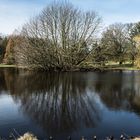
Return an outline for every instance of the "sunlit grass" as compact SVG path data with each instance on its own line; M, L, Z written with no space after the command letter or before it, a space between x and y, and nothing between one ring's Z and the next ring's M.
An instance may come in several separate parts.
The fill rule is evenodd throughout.
M104 68L109 69L114 69L118 70L116 69L121 70L140 70L140 69L135 66L131 65L133 64L129 62L126 62L120 65L118 62L108 62L104 67Z
M0 64L0 68L9 68L16 67L16 65L12 65Z
M82 68L91 69L91 71L93 67L93 69L96 68L103 70L140 70L140 69L135 66L134 67L131 63L127 62L129 63L123 63L122 65L118 65L120 64L116 62L111 62L107 63L105 65L99 66L100 65L97 66L92 64L91 66L91 64L87 64L83 66L82 67ZM21 68L23 69L26 68L21 66L19 67L15 65L0 64L0 68Z

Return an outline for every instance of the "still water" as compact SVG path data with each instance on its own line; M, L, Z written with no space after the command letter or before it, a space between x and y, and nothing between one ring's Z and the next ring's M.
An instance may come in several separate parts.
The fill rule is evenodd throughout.
M7 138L10 132L16 129L21 135L27 132L31 132L35 134L38 138L43 139L47 138L51 135L57 140L61 140L66 139L69 134L72 138L72 140L76 140L83 136L90 138L95 135L101 139L107 136L112 135L118 138L123 133L135 136L140 134L140 72L136 71L100 72L79 72L49 73L33 73L25 71L20 71L16 69L9 69L1 68L0 71L0 136Z

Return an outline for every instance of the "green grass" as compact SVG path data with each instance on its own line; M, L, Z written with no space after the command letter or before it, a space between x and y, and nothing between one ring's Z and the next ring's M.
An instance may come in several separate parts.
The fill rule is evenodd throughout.
M112 64L114 63L110 64L108 64L102 68L108 69L111 70L109 69L116 70L140 70L140 69L135 66L134 67L131 63L127 63L120 65L117 63Z
M10 65L4 64L0 64L0 68L13 68L17 66L15 65Z
M111 62L113 63L108 63L104 66L97 66L91 65L93 66L89 65L83 66L81 67L89 69L96 68L103 70L140 70L140 69L136 67L129 63L127 63L120 65L117 63L115 63ZM0 68L15 68L18 66L14 65L0 64ZM21 68L23 67L18 67Z

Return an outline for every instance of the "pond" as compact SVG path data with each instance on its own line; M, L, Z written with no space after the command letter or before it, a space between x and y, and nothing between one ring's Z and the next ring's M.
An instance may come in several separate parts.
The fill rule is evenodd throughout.
M0 71L0 136L7 138L14 128L21 135L27 132L31 132L37 136L40 140L53 136L57 140L61 140L66 139L69 135L74 140L80 139L82 135L87 138L91 138L95 135L101 139L107 136L112 135L118 139L122 133L135 136L140 134L140 71L122 71L90 72L58 72L46 73L40 72L36 73L10 68L1 68Z

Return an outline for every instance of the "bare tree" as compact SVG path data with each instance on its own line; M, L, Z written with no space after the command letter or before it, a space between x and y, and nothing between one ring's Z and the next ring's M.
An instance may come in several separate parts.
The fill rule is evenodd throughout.
M78 66L81 62L85 61L89 54L91 53L93 44L95 43L96 34L99 28L101 21L100 17L94 12L84 12L76 8L71 4L67 2L63 3L54 2L54 3L45 8L40 15L34 18L28 23L24 25L20 35L24 38L21 43L17 45L16 56L18 65L25 65L28 67L35 68L52 69L64 69L64 70Z
M4 36L0 34L0 63L2 63L4 58L5 53L8 40L8 37Z
M128 42L129 40L128 49L128 54L130 58L131 62L132 60L132 64L133 66L136 59L136 56L138 52L138 48L136 46L136 41L134 39L134 32L135 24L131 23L127 24L125 24L126 28L127 36Z
M100 48L102 53L108 61L109 60L113 60L119 62L121 64L125 61L127 60L125 59L129 59L130 52L132 51L132 44L130 43L130 39L129 35L128 28L125 27L128 27L124 24L118 23L111 25L105 30L107 31L104 31L102 36Z

